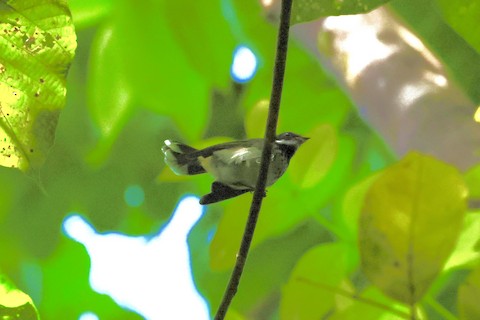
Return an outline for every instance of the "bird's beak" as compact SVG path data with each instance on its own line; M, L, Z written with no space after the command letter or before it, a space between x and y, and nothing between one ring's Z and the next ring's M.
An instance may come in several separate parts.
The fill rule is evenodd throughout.
M300 137L300 140L302 144L311 138L307 137Z

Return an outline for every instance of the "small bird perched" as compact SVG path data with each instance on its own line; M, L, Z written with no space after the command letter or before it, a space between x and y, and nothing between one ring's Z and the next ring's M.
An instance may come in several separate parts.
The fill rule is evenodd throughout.
M209 204L235 197L249 191L254 191L258 177L264 143L265 139L250 139L219 144L199 150L184 144L165 139L165 145L161 148L164 155L165 162L176 175L194 175L209 172L215 179L211 187L211 192L200 199L202 205ZM273 144L266 186L270 186L278 180L286 170L292 157L300 146L309 139L287 131L277 136Z

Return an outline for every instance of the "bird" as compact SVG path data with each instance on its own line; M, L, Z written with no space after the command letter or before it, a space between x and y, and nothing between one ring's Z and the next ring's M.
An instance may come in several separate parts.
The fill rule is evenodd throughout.
M253 139L223 143L211 146L200 150L179 142L165 139L162 149L165 162L176 175L194 175L208 173L216 179L211 186L211 192L200 199L200 204L205 205L214 203L232 198L254 190L257 182L265 139ZM287 170L290 160L301 145L309 139L291 132L285 132L276 136L272 148L272 153L266 183L267 187L273 185Z

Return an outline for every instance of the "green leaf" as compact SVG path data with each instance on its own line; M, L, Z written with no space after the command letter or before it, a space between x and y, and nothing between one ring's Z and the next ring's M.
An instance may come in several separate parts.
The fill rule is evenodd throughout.
M234 265L239 246L241 241L251 202L251 197L241 196L230 201L226 206L223 215L209 249L210 257L210 267L215 271L222 271L227 270ZM257 228L256 235L254 239L258 238L258 228Z
M268 118L269 100L265 99L262 99L255 104L247 113L245 119L245 130L248 138L254 138L263 137L265 133L265 129L267 118Z
M454 249L445 266L444 271L454 268L469 266L476 263L480 262L480 212L476 212L474 213L470 213L466 215L464 221L461 233Z
M65 104L66 84L66 73L73 58L76 45L76 37L70 13L64 1L58 0L26 1L14 0L9 1L4 0L0 2L0 49L2 53L0 61L0 165L27 170L29 166L38 167L44 162L47 153L53 143L59 113Z
M119 1L113 22L120 35L118 45L123 49L118 51L119 59L123 62L122 68L129 85L135 102L162 115L170 116L189 139L198 138L202 132L206 121L209 91L206 79L193 68L184 49L176 41L175 35L168 23L166 5L167 1L157 1L151 0L139 2L130 0Z
M298 211L298 203L302 203L302 213L306 211L315 217L318 216L318 211L326 206L327 201L338 194L345 183L348 183L349 176L356 149L353 139L349 135L338 134L338 147L336 156L331 167L323 178L313 187L306 189L301 188L292 183L293 187L289 194L290 199L286 200L291 205L288 206L289 214ZM295 156L291 162L290 166L295 166ZM286 174L290 181L291 179L289 169ZM276 185L284 181L280 180Z
M465 181L468 187L469 191L469 197L475 199L479 199L480 201L480 164L479 164L470 169L469 171L465 173Z
M309 62L297 70L290 71L287 67L287 73L296 81L290 81L286 80L284 92L284 97L282 97L282 107L283 121L280 128L286 131L296 128L306 129L314 127L321 123L329 123L338 128L343 124L347 114L352 110L352 105L345 93L329 80L320 68L317 68L317 63ZM317 81L322 82L321 85L317 85Z
M324 178L330 169L337 155L338 147L338 140L335 128L329 124L320 124L309 133L306 136L310 138L297 152L295 156L295 160L289 168L289 173L292 181L302 188L310 188L314 186Z
M292 24L310 21L321 17L366 13L390 1L391 0L295 0L293 2L291 22Z
M90 159L95 161L95 158L104 158L114 142L129 119L130 119L134 109L131 86L124 72L123 62L118 53L122 48L119 44L120 35L118 30L115 26L107 25L100 29L97 33L93 43L89 63L88 86L87 90L89 101L88 106L93 121L99 130L100 134L100 140L97 144Z
M282 290L282 297L280 305L280 319L295 319L299 320L322 319L334 308L335 304L336 290L340 285L346 274L346 251L344 246L338 243L331 243L318 246L310 250L299 260L292 273L288 282Z
M359 242L362 266L367 277L387 295L406 304L414 304L422 297L442 268L454 247L461 229L466 208L466 187L458 171L453 167L431 157L417 153L410 153L398 163L386 169L372 185L366 196L359 223Z
M166 1L166 18L177 42L178 42L183 49L190 64L216 87L220 86L224 87L228 84L230 77L230 71L235 43L228 24L221 10L221 1L201 1Z
M226 320L246 320L246 318L236 311L234 309L230 308L229 309L225 317Z
M480 265L475 269L473 270L464 283L460 286L458 296L458 306L460 317L460 319L465 320L476 319L480 319L480 304L478 303L478 299L480 295Z
M361 213L366 194L375 180L377 179L378 175L376 174L369 177L357 184L350 188L347 192L342 202L342 219L345 224L351 238L357 241L358 233L358 219Z
M31 298L26 294L19 290L4 276L0 274L0 319L13 319L32 320L36 320L40 318Z
M437 0L438 5L447 23L459 34L480 54L480 37L478 36L480 33L480 24L478 23L480 15L480 3L476 0L451 1L449 0Z
M72 14L74 23L77 31L83 29L90 27L98 23L107 17L111 12L114 0L70 0L68 1Z
M352 292L348 298L338 307L338 311L333 314L328 320L358 320L360 314L362 319L383 319L396 320L405 319L409 316L405 307L386 297L375 287L368 287L359 294L355 293L352 288L348 290Z

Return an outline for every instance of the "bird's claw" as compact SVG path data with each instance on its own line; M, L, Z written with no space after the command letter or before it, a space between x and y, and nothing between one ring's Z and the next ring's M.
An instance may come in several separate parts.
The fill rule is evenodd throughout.
M264 199L267 195L267 190L265 189L262 195L262 196ZM255 191L256 190L253 190L249 191L253 194Z

